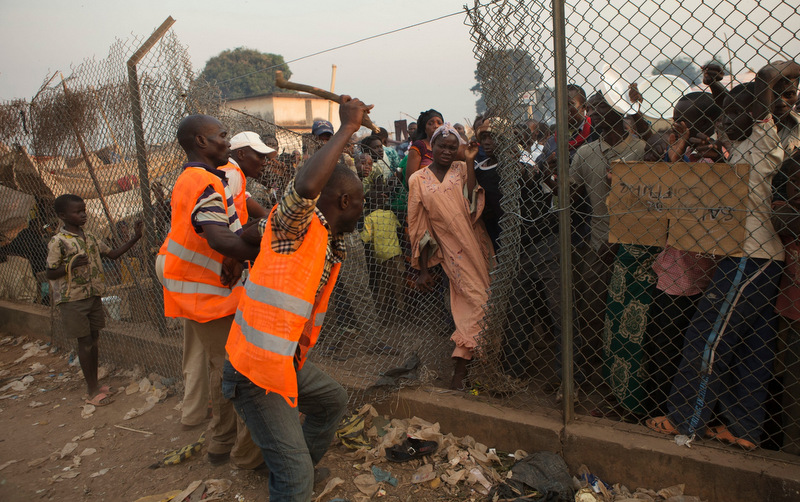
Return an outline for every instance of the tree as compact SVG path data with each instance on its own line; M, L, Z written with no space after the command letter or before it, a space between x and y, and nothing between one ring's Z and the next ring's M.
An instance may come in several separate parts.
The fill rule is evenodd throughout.
M470 90L479 97L476 103L476 113L484 113L487 108L486 91L497 93L499 89L487 89L492 83L501 84L502 88L520 97L523 93L539 88L543 78L541 72L537 69L531 56L528 52L520 49L498 49L494 48L487 51L478 63L475 72L476 83Z
M230 50L226 50L208 60L199 77L204 80L218 85L224 98L233 99L270 93L276 91L275 82L275 72L279 70L283 71L285 79L289 79L292 74L282 55L266 53L251 49L240 47Z
M690 58L682 56L672 59L665 59L657 62L654 67L651 73L654 75L660 75L658 74L679 76L691 84L697 85L701 83L702 79L702 72L699 66L694 63Z

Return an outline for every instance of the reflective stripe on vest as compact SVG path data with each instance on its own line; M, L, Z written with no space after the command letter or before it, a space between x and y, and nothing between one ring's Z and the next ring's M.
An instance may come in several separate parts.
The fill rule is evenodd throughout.
M251 280L246 283L245 290L248 297L255 301L284 310L296 315L307 319L311 314L313 307L311 303L283 292L256 284Z
M191 250L185 247L171 239L168 239L167 246L167 252L182 260L199 266L205 268L214 274L218 276L222 273L222 264L210 257Z
M194 294L205 294L223 297L231 295L232 289L210 285L209 284L179 280L164 277L163 287L167 290L173 293Z
M325 317L326 312L320 312L315 315L315 318L314 327L321 327L323 324Z
M297 343L284 338L260 331L250 326L246 321L241 310L238 308L234 319L245 338L248 342L260 348L282 356L294 357L297 347Z

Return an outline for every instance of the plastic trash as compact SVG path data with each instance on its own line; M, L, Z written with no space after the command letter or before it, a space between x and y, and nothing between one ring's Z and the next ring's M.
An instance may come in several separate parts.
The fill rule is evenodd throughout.
M376 481L379 482L386 482L394 486L398 486L398 481L391 473L380 468L376 466L372 466L371 470Z
M691 448L691 444L693 441L695 436L693 436L679 435L675 436L675 443L679 446L685 446L689 448Z

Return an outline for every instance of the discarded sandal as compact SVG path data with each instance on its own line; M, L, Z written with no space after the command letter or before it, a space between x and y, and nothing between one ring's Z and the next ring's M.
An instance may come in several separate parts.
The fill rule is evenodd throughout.
M90 404L97 407L109 405L115 401L111 398L109 394L102 392L100 392L93 397L94 398L84 400L86 404Z
M647 427L653 430L662 434L673 435L679 435L680 433L673 425L670 421L666 416L663 416L645 420Z
M385 450L387 460L393 462L404 462L423 457L434 453L438 448L438 443L434 441L421 440L409 437L402 444L393 446Z
M746 450L751 451L756 449L757 445L748 440L734 436L727 427L725 424L708 428L705 436L716 439L725 443L738 446Z

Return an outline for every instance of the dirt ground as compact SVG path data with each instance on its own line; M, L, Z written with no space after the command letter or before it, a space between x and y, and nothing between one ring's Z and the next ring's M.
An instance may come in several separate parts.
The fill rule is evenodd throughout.
M69 353L51 351L42 342L0 334L0 389L23 378L30 382L25 389L7 388L0 393L0 500L8 502L39 500L58 500L135 501L140 498L186 488L195 480L226 479L233 482L219 500L243 502L268 500L266 476L225 466L214 467L204 459L205 450L180 464L152 469L148 467L164 458L165 452L196 442L202 430L182 431L180 424L180 411L176 408L182 397L167 389L157 391L168 396L142 415L128 420L123 418L130 410L146 406L145 397L153 392L125 392L126 387L148 375L136 376L128 369L114 369L100 382L120 389L111 405L96 408L90 416L83 418L85 385L77 365L69 365ZM381 464L400 481L397 487L387 485L384 500L419 501L486 500L484 496L462 486L455 487L452 492L442 486L435 490L426 483L413 485L410 478L419 466L419 460L403 464ZM330 468L331 478L338 477L346 481L321 500L358 499L359 492L352 479L365 472L354 467L358 463L341 444L331 447L319 466ZM65 448L75 448L62 456Z
M51 349L45 342L0 334L0 501L10 502L38 500L164 502L180 492L192 493L192 486L200 485L188 501L211 500L250 502L269 500L267 475L238 469L229 465L213 466L205 459L205 448L176 465L158 465L166 453L196 442L203 430L183 431L179 422L182 391L171 381L152 374L143 375L135 369L101 367L101 383L118 389L111 405L96 408L85 405L85 384L73 354ZM471 438L456 438L424 420L399 421L374 415L373 427L380 421L383 434L371 428L372 440L388 445L416 427L415 436L434 431L441 439L441 449L431 457L393 464L371 455L384 449L376 446L371 452L353 453L336 440L319 465L330 470L329 482L338 478L341 484L317 498L327 483L315 486L314 502L415 501L483 501L488 499L474 488L502 481L514 461L513 455L496 452L494 469L476 469L475 458L487 463L493 452ZM586 492L581 500L632 500L700 502L699 498L683 495L683 484L657 491L638 488L636 495L616 485L614 493L597 499ZM374 474L366 465L372 462L398 480L395 486L386 482L376 485ZM359 481L363 490L367 484L380 491L367 497L355 486ZM412 477L427 471L428 476L413 484ZM471 476L476 470L488 475L484 478ZM440 458L435 465L426 465L429 458ZM446 469L459 464L460 472ZM516 451L518 460L526 454Z

